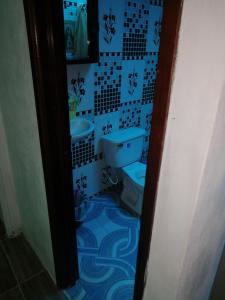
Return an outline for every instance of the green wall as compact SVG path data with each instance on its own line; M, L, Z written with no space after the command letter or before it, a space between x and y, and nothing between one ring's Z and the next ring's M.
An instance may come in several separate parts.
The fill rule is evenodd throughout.
M0 34L1 38L0 75L0 108L2 112L6 133L9 151L13 172L22 224L22 230L33 248L54 280L55 274L53 256L45 189L37 123L31 70L29 52L26 29L23 5L23 0L0 0Z

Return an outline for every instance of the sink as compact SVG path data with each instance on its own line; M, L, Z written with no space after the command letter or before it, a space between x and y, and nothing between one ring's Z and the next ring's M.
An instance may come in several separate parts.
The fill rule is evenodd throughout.
M70 130L72 142L75 143L79 141L87 136L93 132L94 128L94 124L90 121L86 119L78 117L77 116L74 120L70 121Z

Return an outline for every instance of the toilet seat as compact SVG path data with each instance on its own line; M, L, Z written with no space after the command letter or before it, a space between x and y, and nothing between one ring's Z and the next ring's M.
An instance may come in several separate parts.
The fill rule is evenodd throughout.
M122 168L123 171L139 189L143 190L144 188L145 182L146 168L146 164L144 164L139 162L135 162L131 164Z

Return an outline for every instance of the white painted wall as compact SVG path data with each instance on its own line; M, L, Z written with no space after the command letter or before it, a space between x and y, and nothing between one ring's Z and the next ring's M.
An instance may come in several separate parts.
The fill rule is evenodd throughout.
M180 279L181 284L178 291L177 298L181 299L207 299L209 295L211 286L215 275L223 248L225 239L225 117L225 84L221 95L212 137L207 156L207 160L204 169L204 174L202 179L197 202L189 235L189 242L187 247Z
M0 30L1 44L0 67L0 106L2 113L8 146L9 154L16 191L16 195L20 211L22 226L22 230L33 248L53 278L55 278L55 274L50 230L45 189L38 131L32 78L24 12L22 0L12 0L14 1L0 0Z
M21 223L20 214L17 202L17 196L14 179L10 158L4 123L3 120L1 109L0 110L0 169L0 219L4 224L5 230L6 228L6 233L8 237L13 237L21 233Z
M144 299L149 300L163 300L184 299L196 300L207 299L215 274L225 238L225 97L225 91L224 87L225 75L225 1L197 0L184 0L183 12L178 47L178 54L172 89L167 130L158 190L156 209L148 268L148 275Z

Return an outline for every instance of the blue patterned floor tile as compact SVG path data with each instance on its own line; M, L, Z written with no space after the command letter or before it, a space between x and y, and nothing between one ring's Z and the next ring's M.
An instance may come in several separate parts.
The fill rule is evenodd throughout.
M75 286L71 288L66 290L65 292L64 290L64 293L67 297L68 298L72 300L81 300L85 299L85 295L86 297L87 295L81 284L82 283L78 281Z
M113 285L110 288L107 292L105 299L110 300L132 300L133 298L133 297L134 279L126 279L124 280L118 281Z
M114 200L112 196L102 196L88 201L87 206L87 212L83 223L77 231L78 257L80 279L78 281L75 286L65 291L67 297L71 300L131 300L133 296L133 292L135 275L136 263L140 226L139 219L131 215L126 211Z

